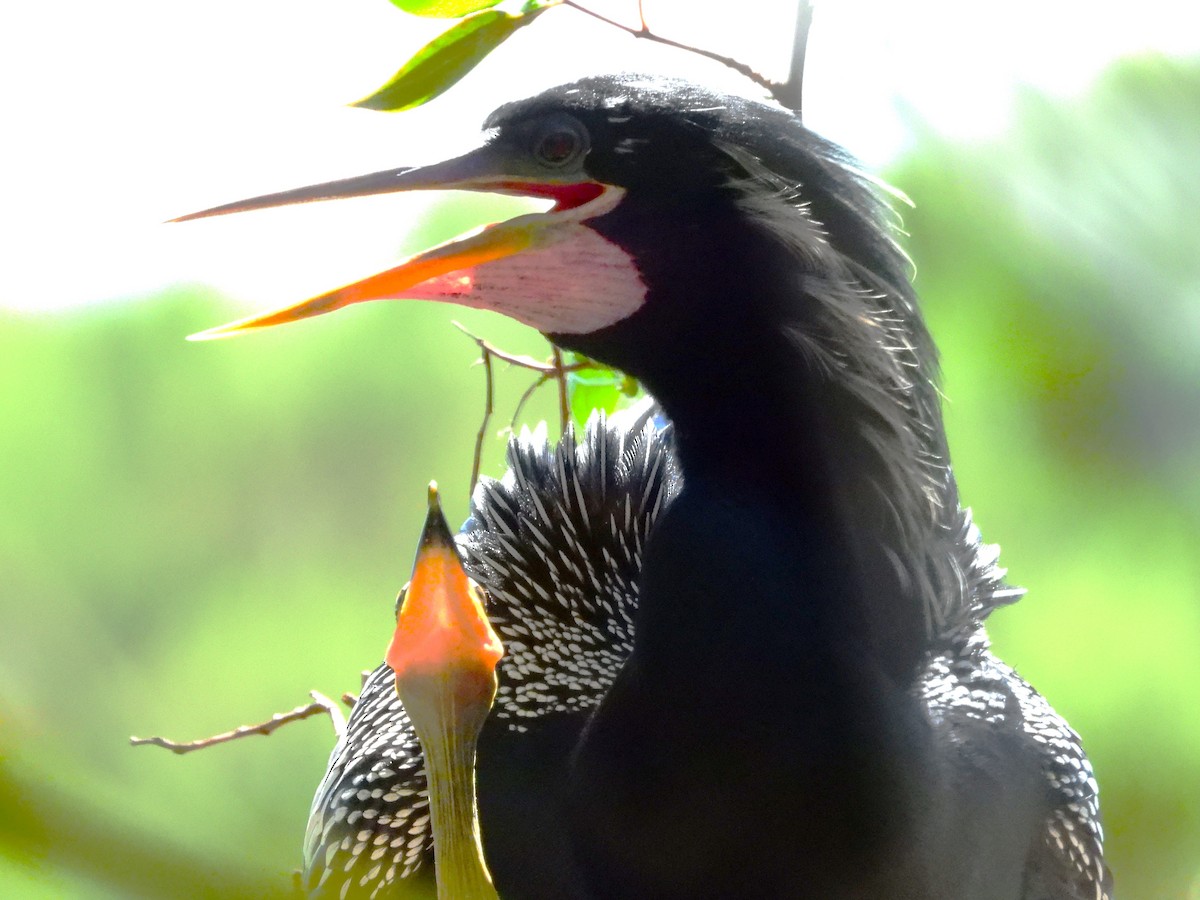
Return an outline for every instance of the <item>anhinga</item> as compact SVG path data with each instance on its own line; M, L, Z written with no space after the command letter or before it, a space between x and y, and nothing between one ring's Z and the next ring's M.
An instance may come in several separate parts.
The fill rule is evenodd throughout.
M636 375L672 424L592 425L578 446L568 437L557 451L528 436L510 447L510 474L479 487L462 544L510 655L501 663L498 708L479 745L479 801L488 859L502 897L673 898L1107 898L1095 782L1076 735L1035 691L989 652L982 619L1015 597L958 501L936 390L936 352L916 306L905 259L868 177L783 108L670 80L618 75L586 79L501 108L486 120L487 143L462 157L424 168L394 170L218 207L199 216L312 200L416 189L466 189L551 198L550 211L519 217L433 249L394 269L296 306L204 333L207 338L310 316L363 300L398 297L438 299L501 311L544 332L553 342ZM416 867L425 851L420 750L385 678L377 671L365 688L314 805L307 846L311 884L332 892L380 889Z

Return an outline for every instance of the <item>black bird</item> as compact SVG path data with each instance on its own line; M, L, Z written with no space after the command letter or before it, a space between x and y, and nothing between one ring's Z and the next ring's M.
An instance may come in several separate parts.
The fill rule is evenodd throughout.
M510 450L511 474L480 489L463 543L507 647L495 720L479 745L479 790L486 851L501 896L615 898L1107 898L1112 888L1102 855L1095 782L1077 737L1034 690L989 653L982 621L994 606L1016 599L958 501L936 390L936 351L918 311L907 268L873 184L839 151L778 106L664 79L623 76L586 79L493 112L486 145L445 164L373 175L223 206L199 215L391 190L458 188L550 197L555 206L432 250L390 271L283 311L204 333L206 338L318 314L361 300L410 295L494 308L540 329L556 343L635 374L659 402L671 428L592 426L578 447L568 439L557 452L530 438ZM321 890L385 890L418 865L427 848L419 752L381 671L367 685L316 799L306 847L310 882Z

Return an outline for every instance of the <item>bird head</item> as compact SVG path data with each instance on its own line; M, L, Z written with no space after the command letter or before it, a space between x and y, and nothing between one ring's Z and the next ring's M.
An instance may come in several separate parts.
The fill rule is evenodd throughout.
M496 110L484 123L485 142L461 156L427 166L399 168L243 200L182 217L178 221L312 201L416 190L460 190L516 195L553 201L549 210L486 226L419 254L396 267L297 304L200 333L195 339L218 338L313 316L366 300L403 298L440 300L502 312L545 333L565 334L593 332L630 315L645 301L646 287L630 254L589 227L622 203L637 167L620 159L626 148L606 120L615 117L596 96L579 97L579 89L566 88Z
M553 201L548 210L493 224L426 251L393 268L297 304L199 333L197 339L222 337L318 315L366 300L399 298L432 299L498 311L540 330L557 342L642 376L664 344L696 333L690 344L703 347L713 338L754 331L751 296L770 306L770 292L745 283L748 271L766 285L776 276L794 279L797 257L808 270L832 269L858 254L863 270L884 271L885 280L904 282L902 257L874 220L875 200L834 148L807 131L787 109L761 101L718 93L686 82L643 75L591 77L500 108L487 117L483 144L456 158L422 167L400 168L248 199L181 217L177 221L312 201L416 190L464 190L526 196Z

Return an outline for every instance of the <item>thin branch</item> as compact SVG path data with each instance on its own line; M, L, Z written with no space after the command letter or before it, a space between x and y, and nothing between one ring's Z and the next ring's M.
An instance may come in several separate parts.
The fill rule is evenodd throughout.
M340 700L343 705L352 710L359 700L360 694L346 692L341 695ZM360 671L360 690L365 689L368 682L374 670L368 669L364 669Z
M518 401L512 418L510 422L509 431L515 430L517 421L523 408L526 403L537 389L555 377L553 372L546 372L539 375L537 379L525 390Z
M485 401L484 414L476 437L473 455L473 459L468 495L473 497L481 469L481 460L486 433L494 411L494 375L491 361L492 353L485 348L481 348L482 355L481 359L485 374Z
M469 331L459 322L451 323L469 337L481 348L497 358L514 366L536 372L549 378L554 377L560 372L565 374L587 368L595 363L585 362L573 363L556 366L554 362L539 362L531 357L514 354L502 350L493 345Z
M267 736L287 724L319 715L327 714L330 718L336 735L340 738L344 734L346 726L345 717L334 701L314 689L310 693L313 703L297 707L289 712L275 714L267 721L251 725L241 726L230 731L190 742L178 742L162 737L130 738L131 745L158 745L180 755L257 734Z
M653 33L647 28L643 16L640 28L634 28L600 14L579 4L576 0L562 0L562 5L573 9L623 31L632 36L692 53L719 63L740 73L775 96L777 90L780 86L761 75L749 66L730 57L672 40Z
M795 112L802 117L803 82L807 44L813 16L813 5L811 0L798 0L789 72L786 82L773 91L776 98L782 104Z
M496 347L472 332L459 322L453 320L452 324L464 334L473 340L479 347L497 358L514 366L542 373L553 373L554 369L553 364L540 362L531 357L508 353Z
M587 361L565 364L560 349L552 345L552 357L548 363L540 362L531 357L514 354L501 350L469 330L459 322L453 321L453 325L475 342L481 353L480 361L485 370L485 410L475 441L470 488L473 494L480 473L483 448L488 426L494 411L494 374L492 359L496 358L513 366L538 373L538 377L523 393L517 404L508 430L513 430L524 406L536 390L550 380L555 380L558 386L558 402L562 432L565 433L570 421L569 395L567 377L571 373L588 367L593 364Z
M567 369L564 365L562 353L558 346L553 346L552 360L553 368L553 376L557 385L557 389L560 419L560 434L565 436L570 422L570 414Z

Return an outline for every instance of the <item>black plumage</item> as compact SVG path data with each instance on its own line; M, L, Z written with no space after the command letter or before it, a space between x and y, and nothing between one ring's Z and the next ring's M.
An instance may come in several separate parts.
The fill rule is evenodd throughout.
M520 883L513 896L570 897L570 851L558 815L564 792L564 762L589 713L601 700L632 648L641 555L648 532L681 483L668 438L647 411L619 415L612 426L596 418L577 447L571 436L552 450L542 429L511 440L508 470L502 480L482 479L472 500L472 514L457 539L469 574L488 589L488 615L505 645L495 708L481 741L481 810L493 874L507 897L509 885ZM432 843L420 749L395 691L391 671L385 663L369 675L315 798L305 840L306 887L319 895L338 896L348 882L351 896L385 896L398 878L432 876Z
M479 801L489 861L502 896L608 898L790 897L985 900L1108 897L1093 776L1075 734L1029 686L988 652L982 621L994 607L1015 599L959 502L936 391L937 360L877 187L840 152L779 107L670 80L621 76L586 79L496 111L485 147L431 170L398 170L219 208L226 211L305 199L434 186L449 171L455 186L553 196L555 209L434 251L395 271L215 334L318 314L355 301L407 293L496 308L537 327L559 344L635 374L661 405L671 429L594 425L578 446L519 441L510 452L511 474L480 489L463 545L511 655L502 665L498 712L479 745ZM419 761L383 672L374 673L317 797L307 843L309 881L320 890L384 890L427 850Z
M503 897L561 898L577 890L569 841L558 818L565 793L565 762L589 714L601 700L631 649L641 556L650 527L681 486L669 428L644 407L608 421L596 416L578 445L569 435L560 447L551 447L543 430L511 439L505 477L480 481L458 543L472 577L488 588L490 616L506 644L496 708L482 742L481 801L488 856ZM1023 900L1102 900L1111 896L1111 881L1104 866L1096 782L1077 735L1035 690L990 653L981 620L994 608L1015 601L1022 592L1004 585L996 546L983 544L967 510L959 510L956 546L963 598L939 628L914 687L943 740L958 742L988 768L988 733L1012 732L1034 747L1049 810L1029 854L1019 894ZM380 665L368 679L315 798L305 844L305 886L315 896L386 897L399 891L402 878L432 878L432 844L421 755L386 665ZM751 894L756 880L735 857L717 861L740 874Z

